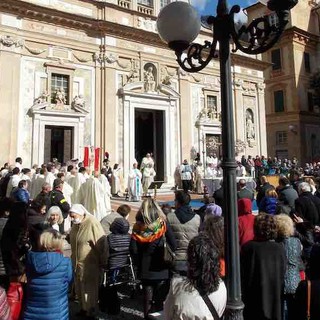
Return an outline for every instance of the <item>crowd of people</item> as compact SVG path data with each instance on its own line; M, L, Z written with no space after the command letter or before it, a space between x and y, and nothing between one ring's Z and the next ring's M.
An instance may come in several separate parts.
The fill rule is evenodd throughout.
M211 195L205 194L202 208L196 209L191 207L190 181L182 182L183 190L175 191L174 206L158 202L150 197L144 196L135 217L135 223L131 227L128 221L131 211L130 205L123 204L115 211L111 210L110 200L112 184L118 184L112 180L114 169L110 169L108 160L100 173L90 174L89 170L73 163L66 167L51 163L32 169L23 168L21 159L17 158L15 166L5 166L1 169L0 192L0 314L4 320L15 319L69 319L69 298L76 299L80 305L79 319L95 319L100 311L115 314L120 312L120 301L116 287L103 291L106 276L110 284L115 282L122 268L129 263L136 274L142 289L144 319L218 319L223 316L227 301L227 290L224 282L226 275L224 245L224 193L223 186ZM268 177L259 173L259 185L255 191L246 186L246 179L240 179L238 185L238 217L242 296L244 304L244 319L293 320L306 319L309 313L311 320L320 319L320 303L318 299L320 292L320 194L316 180L296 170L279 176L277 186L270 185ZM141 193L136 193L137 188L143 192L143 173L151 181L155 175L152 157L147 155L141 172L135 163L129 174L128 183L130 200L140 201ZM181 176L192 177L192 168L185 160L180 169ZM256 201L259 213L253 213L253 205ZM13 304L12 295L17 295Z

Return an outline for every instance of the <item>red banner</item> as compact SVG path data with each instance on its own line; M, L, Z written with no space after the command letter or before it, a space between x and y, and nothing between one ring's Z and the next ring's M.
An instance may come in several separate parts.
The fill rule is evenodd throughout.
M95 148L95 152L94 150L95 154L94 165L94 169L95 171L99 171L100 164L99 159L100 161L100 148Z
M84 158L83 165L84 167L88 167L89 165L89 147L84 147Z

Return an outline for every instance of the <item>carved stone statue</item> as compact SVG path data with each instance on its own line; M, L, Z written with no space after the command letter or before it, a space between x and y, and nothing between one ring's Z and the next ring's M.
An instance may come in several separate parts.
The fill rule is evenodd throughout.
M48 95L47 91L43 91L41 95L39 97L35 98L33 104L32 109L35 110L45 109L49 104L47 100L48 96L49 98L49 93Z
M64 110L64 107L66 103L66 95L64 90L62 87L58 89L55 94L55 100L56 104L55 109L60 110Z
M145 90L147 92L154 92L155 90L155 86L156 84L153 72L153 67L151 66L149 66L147 70L144 72Z
M75 111L82 113L88 113L87 109L85 107L85 102L84 98L82 94L75 96L72 102L72 106Z
M246 116L246 136L248 141L254 140L255 138L255 134L254 125L251 112L249 111L247 111Z

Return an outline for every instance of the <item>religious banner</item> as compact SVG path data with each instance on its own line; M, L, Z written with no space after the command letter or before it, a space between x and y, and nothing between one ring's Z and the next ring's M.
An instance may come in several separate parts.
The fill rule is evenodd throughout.
M97 148L93 146L87 146L85 147L84 148L84 160L83 165L90 168L90 172L99 170L100 152L100 148Z

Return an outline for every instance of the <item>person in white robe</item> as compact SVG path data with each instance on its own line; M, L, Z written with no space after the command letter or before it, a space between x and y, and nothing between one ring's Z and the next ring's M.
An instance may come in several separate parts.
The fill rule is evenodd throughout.
M17 187L21 179L19 173L20 173L20 169L17 167L15 167L12 171L13 175L11 176L7 186L6 195L7 198L10 198L12 190Z
M80 188L82 184L86 182L86 179L83 178L83 174L76 171L78 170L75 169L73 170L72 170L67 182L69 183L69 184L73 189L73 193L71 196L71 202L74 203L78 203L78 193Z
M53 188L53 184L55 179L56 179L56 177L53 172L54 172L54 167L53 167L50 165L47 166L47 171L45 175L45 182L50 184L51 188Z
M111 200L110 202L111 194L111 188L108 180L106 176L101 171L101 173L98 178L102 185L104 190L104 198L105 204L107 211L107 212L111 212Z
M141 181L142 175L141 171L137 168L139 164L135 163L134 163L132 168L129 173L128 178L128 189L129 201L134 201L136 202L141 200L142 188L142 183Z
M39 175L34 175L34 177L32 181L31 186L30 195L31 199L33 199L42 191L42 187L45 182L45 174L44 176L45 171L44 169L40 169L40 171Z
M112 172L112 178L111 191L113 196L119 197L119 194L121 190L120 177L120 173L121 167L120 169L119 164L115 164L113 169Z
M202 182L204 171L203 172L203 167L201 162L200 162L196 165L195 170L195 192L198 193L202 193L203 191L203 182Z
M142 174L142 179L143 195L147 195L150 184L154 181L154 177L156 176L156 173L154 169L154 162L152 158L150 153L147 153L145 157L142 160L141 167L140 167Z
M80 204L81 204L90 212L100 221L110 212L107 209L105 203L105 191L99 179L95 176L90 176L90 178L84 183L81 186L78 193L78 199Z

